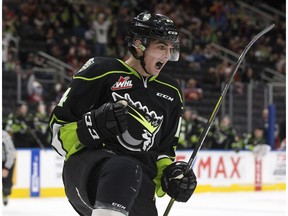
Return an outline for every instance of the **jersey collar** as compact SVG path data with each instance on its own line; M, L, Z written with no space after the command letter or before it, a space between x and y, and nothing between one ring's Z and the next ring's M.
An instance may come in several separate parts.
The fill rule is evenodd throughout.
M119 59L116 59L127 68L136 76L140 79L141 79L141 75L135 70L123 61ZM154 76L151 76L147 79L150 81L154 80L154 78L155 80L157 76L153 75Z

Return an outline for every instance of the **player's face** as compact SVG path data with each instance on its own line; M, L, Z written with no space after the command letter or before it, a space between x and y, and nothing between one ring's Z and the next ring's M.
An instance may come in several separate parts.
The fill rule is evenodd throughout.
M146 49L145 52L145 67L148 72L152 75L157 75L159 74L161 70L170 58L171 56L171 51L173 48L173 47L172 43L165 42L161 41L152 41Z

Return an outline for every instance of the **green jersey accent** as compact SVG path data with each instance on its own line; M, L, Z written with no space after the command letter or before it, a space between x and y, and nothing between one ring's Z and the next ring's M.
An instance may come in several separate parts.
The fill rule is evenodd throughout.
M71 122L73 123L66 124L60 128L60 139L64 141L66 144L64 147L64 148L67 153L66 157L67 159L73 154L84 148L84 145L80 143L76 133L74 133L77 127L77 123L75 122Z
M102 78L105 76L109 75L110 74L118 74L116 73L123 74L133 74L132 72L116 71L110 71L102 75L90 78L85 77L81 76L79 76L75 75L74 78L75 79L80 79L88 81L91 81Z
M142 115L133 108L130 108L139 116L133 115L133 114L129 112L130 115L134 117L132 118L134 118L140 123L151 133L156 132L154 131L158 128L156 127L154 127L151 122L148 122L143 115Z
M163 174L163 170L169 165L173 162L170 158L169 158L166 157L161 159L156 162L157 166L157 175L154 179L153 181L154 181L156 187L155 192L158 197L162 197L166 194L162 189L161 183L161 179Z

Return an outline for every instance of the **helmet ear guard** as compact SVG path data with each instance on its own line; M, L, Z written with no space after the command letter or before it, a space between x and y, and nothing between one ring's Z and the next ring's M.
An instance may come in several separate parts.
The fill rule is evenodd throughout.
M132 43L132 45L136 50L137 48L143 51L145 51L146 47L143 45L142 44L142 40L140 39L138 39L140 41L140 43L136 45L135 43L136 42ZM137 39L135 39L133 40L136 41Z
M143 47L137 47L144 51L148 47L151 40L157 40L166 42L174 44L171 50L171 57L168 61L178 61L180 49L178 37L179 33L173 21L169 18L161 14L152 14L146 11L141 13L135 17L129 27L128 32L126 39L128 43L128 48L132 55L136 58L136 53L134 41L138 38L141 42Z
M146 39L144 38L142 39L134 37L133 39L129 38L129 36L127 36L126 39L128 42L128 48L131 53L136 59L141 59L139 58L141 57L137 56L137 52L136 49L139 49L143 51L144 52L147 46L148 47L147 43L148 44ZM140 43L136 45L135 42L137 40L141 41L140 42Z
M143 51L145 51L146 48L141 44L140 44L139 48Z

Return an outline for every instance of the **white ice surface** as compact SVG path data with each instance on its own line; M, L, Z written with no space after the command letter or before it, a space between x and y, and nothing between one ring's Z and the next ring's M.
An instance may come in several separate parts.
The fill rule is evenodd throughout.
M247 192L225 193L197 193L186 203L175 202L168 216L286 216L286 194L283 190L282 192ZM8 206L2 206L2 216L76 216L78 215L73 209L65 198L29 198L23 199L10 199ZM159 216L162 216L169 202L169 197L165 197L157 200Z

